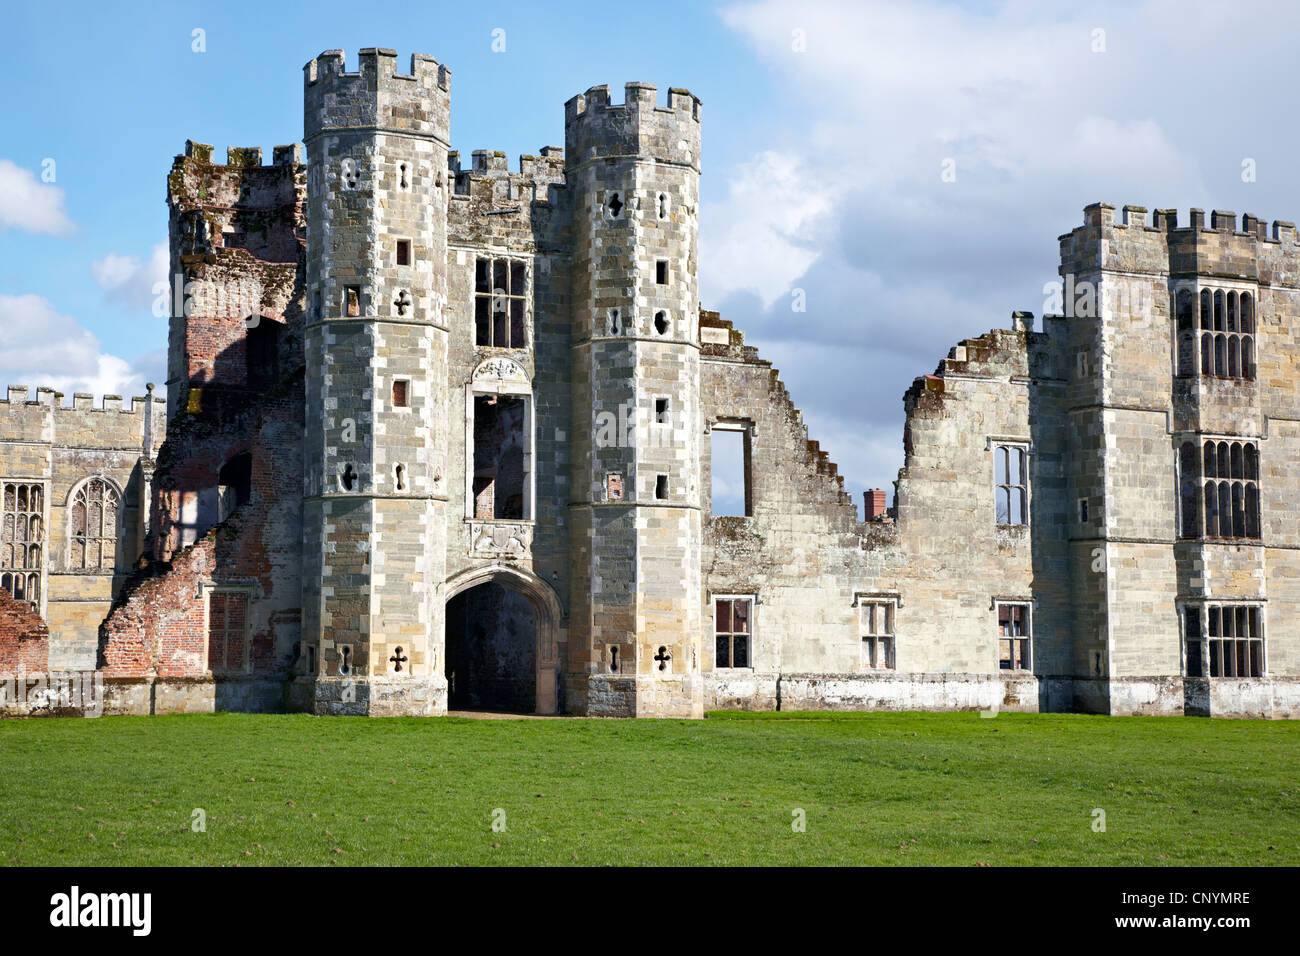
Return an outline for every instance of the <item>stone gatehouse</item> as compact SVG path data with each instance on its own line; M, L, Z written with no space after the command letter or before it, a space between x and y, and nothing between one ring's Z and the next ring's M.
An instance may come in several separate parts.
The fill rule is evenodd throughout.
M1000 709L1265 716L1300 716L1300 247L1294 225L1195 209L1181 227L1174 211L1094 204L1061 240L1062 314L1011 313L1010 327L963 341L905 393L904 459L888 509L884 492L869 492L862 516L773 368L724 317L700 308L697 280L701 101L688 91L629 82L619 104L599 85L565 103L564 141L508 166L502 153L476 150L468 164L449 145L451 71L429 57L367 48L351 70L342 51L327 51L305 65L304 145L229 150L222 165L211 147L190 141L167 175L173 296L165 406L151 395L122 410L13 387L0 407L1 581L14 596L0 622L0 672L46 657L49 669L98 670L110 713L301 709L323 714L441 714L450 706L613 716L697 717L710 708ZM745 491L737 514L714 514L711 472L721 448L736 456Z

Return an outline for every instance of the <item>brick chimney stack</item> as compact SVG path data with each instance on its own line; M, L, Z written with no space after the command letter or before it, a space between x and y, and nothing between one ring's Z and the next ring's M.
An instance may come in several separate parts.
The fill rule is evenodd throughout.
M865 520L871 521L887 514L886 501L886 492L881 489L871 489L864 492L864 506Z

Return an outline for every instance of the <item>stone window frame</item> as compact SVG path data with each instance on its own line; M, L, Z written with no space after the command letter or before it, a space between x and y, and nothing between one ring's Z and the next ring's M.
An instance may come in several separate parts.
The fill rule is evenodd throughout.
M405 270L415 268L415 242L411 236L403 235L392 235L392 264L393 268ZM406 244L407 260L406 264L399 261L402 243Z
M1030 527L1032 508L1032 483L1030 479L1034 448L1032 441L1026 438L990 435L986 440L986 447L990 453L991 473L991 485L993 497L995 524L998 528L1015 529ZM1002 522L998 520L998 499L1001 492L1014 488L1023 489L1023 522ZM999 483L998 478L998 455L1001 450L1015 448L1023 454L1021 479L1020 483ZM1010 498L1008 494L1008 511L1010 511Z
M49 532L49 482L44 479L20 477L0 477L0 562L4 561L4 530L8 517L13 516L16 533L18 513L16 508L19 486L26 488L29 496L29 507L20 514L29 517L38 517L40 522L39 541L32 541L29 523L27 547L37 546L39 566L35 568L28 567L0 566L0 586L14 595L16 590L14 583L16 575L21 575L23 580L23 597L16 599L27 601L43 618L46 612ZM32 489L39 489L41 499L39 512L30 509L30 494ZM7 488L14 486L14 510L10 511L7 502ZM29 594L34 583L37 591L34 601ZM24 563L30 564L30 553Z
M714 671L740 672L753 672L755 668L755 653L757 641L757 609L760 604L759 596L756 592L742 593L732 593L710 592L710 619L713 638L710 644L710 650L713 656ZM749 604L748 632L731 630L720 632L718 628L718 605L720 601L743 601ZM720 634L726 635L729 639L729 661L734 659L734 637L739 636L747 637L747 663L739 666L733 664L719 665L717 659L717 639Z
M1036 656L1033 639L1034 629L1033 623L1034 603L1033 598L993 596L990 609L994 611L994 625L996 632L995 654L994 658L995 673L1032 674ZM1024 633L1005 635L1002 629L1002 608L1022 607L1024 614ZM1010 662L1012 666L1003 668L1002 642L1005 640L1013 642L1008 649L1011 653ZM1014 641L1022 641L1024 646L1018 650L1014 645ZM1022 666L1014 666L1018 661Z
M1175 283L1171 293L1171 311L1174 333L1174 372L1176 377L1186 379L1214 379L1238 382L1253 382L1257 380L1259 292L1255 284L1218 281L1210 283L1182 281Z
M1260 441L1254 437L1189 433L1176 437L1175 462L1179 493L1179 538L1183 540L1223 541L1262 541L1262 467ZM1224 515L1231 524L1229 534L1207 534L1212 511L1216 532L1221 531Z
M491 250L478 250L474 254L471 266L471 329L473 348L480 349L526 351L532 348L534 338L532 329L534 280L533 258ZM499 293L495 286L496 262L506 263L507 288L504 294L506 300L505 329L512 344L500 345L495 343L495 325L493 305ZM479 300L486 301L488 344L479 342ZM520 334L523 340L520 344L513 344L514 313L513 305L516 301L520 304ZM488 289L484 291L479 289L478 268L481 261L488 262ZM514 287L514 267L522 269L523 291L517 293Z
M213 676L232 677L246 676L252 674L252 660L251 649L252 631L251 624L253 604L257 589L247 584L220 584L208 581L200 584L200 593L204 611L203 632L203 667L205 672ZM225 665L218 669L211 666L211 626L212 598L217 595L243 595L244 601L242 659L235 668Z
M897 591L877 591L873 592L856 592L852 606L856 609L858 634L860 639L859 671L866 673L881 671L897 671L898 639L898 616L904 602ZM884 629L876 623L876 609L884 610ZM864 617L864 610L871 609L872 622L870 628ZM883 664L880 651L882 647L886 648Z
M1180 642L1180 672L1184 677L1205 680L1264 679L1268 677L1267 606L1265 600L1252 598L1239 599L1207 597L1176 602ZM1225 647L1232 644L1231 658L1224 656ZM1225 615L1224 611L1231 611L1231 619ZM1251 672L1244 674L1236 672L1243 669ZM1224 674L1227 669L1234 670L1233 674ZM1232 663L1231 669L1226 666L1229 659Z
M102 473L97 473L88 476L75 483L70 489L66 501L66 548L62 564L65 571L86 575L116 575L125 528L125 494L115 481ZM112 538L113 546L113 563L108 568L100 564L93 567L85 565L83 551L83 562L81 566L73 566L74 539L78 537L89 542L91 535L74 536L73 511L77 503L77 497L95 481L102 482L106 491L111 491L117 500ZM103 514L101 510L100 534L92 537L102 545L111 539L104 533Z

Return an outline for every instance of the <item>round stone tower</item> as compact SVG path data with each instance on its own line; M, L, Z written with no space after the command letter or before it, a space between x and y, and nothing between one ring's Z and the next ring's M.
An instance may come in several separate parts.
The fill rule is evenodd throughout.
M408 74L399 74L394 50L364 49L356 72L347 72L342 51L327 51L305 65L305 142L308 159L305 496L303 513L305 553L300 704L319 713L430 714L446 712L446 682L441 669L446 539L447 227L450 72L426 55L413 55Z
M701 647L702 624L700 448L704 432L700 404L697 263L700 101L685 90L670 89L667 108L658 107L655 86L629 82L622 105L610 105L608 87L597 86L566 103L565 150L566 192L572 197L574 390L572 521L573 608L570 617L570 708L593 714L690 717L702 715Z

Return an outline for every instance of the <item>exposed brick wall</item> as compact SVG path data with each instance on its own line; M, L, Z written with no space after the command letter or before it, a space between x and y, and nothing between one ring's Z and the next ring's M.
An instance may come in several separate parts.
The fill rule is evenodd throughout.
M25 602L13 599L7 591L0 590L0 673L13 673L22 668L30 673L42 672L47 669L49 656L49 635L47 626L38 614Z

